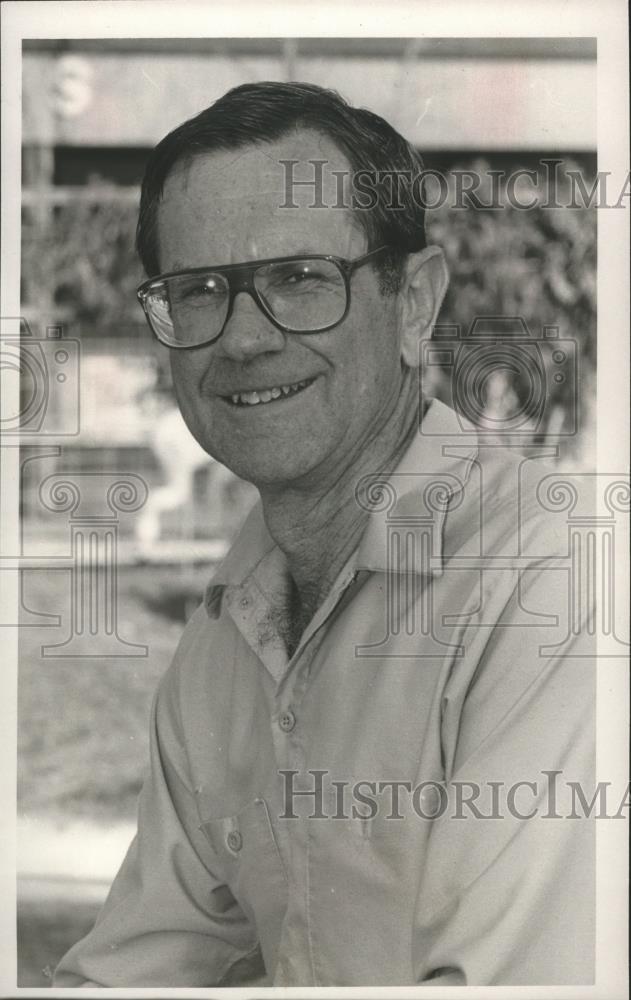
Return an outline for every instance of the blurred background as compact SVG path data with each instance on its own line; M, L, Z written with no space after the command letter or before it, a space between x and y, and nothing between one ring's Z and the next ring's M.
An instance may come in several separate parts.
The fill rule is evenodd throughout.
M541 207L555 192L560 206L570 201L565 170L578 171L589 189L596 174L595 43L588 39L145 39L27 42L23 49L22 356L13 368L20 380L20 408L21 598L19 693L19 986L43 986L65 949L88 930L133 833L136 800L146 762L149 704L158 679L169 663L183 624L254 499L253 490L206 456L187 433L174 403L165 350L151 338L134 294L143 273L133 251L139 187L148 152L165 133L239 83L264 79L303 80L336 88L351 102L380 113L421 149L426 166L443 174L450 189L446 204L428 212L429 238L445 248L452 281L439 321L475 338L474 317L521 317L533 346L517 348L517 364L498 367L478 398L481 423L520 414L517 445L557 445L556 462L564 467L591 469L594 457L596 326L596 208ZM480 199L491 202L493 178L522 168L534 171L520 197L537 196L539 206L525 211L510 205L502 189L499 208L452 210L456 171L467 169L481 175ZM427 365L426 390L448 402L453 400L454 365ZM520 357L540 359L545 407L533 406L528 363L519 365ZM554 353L541 331L553 327L563 343L563 380L554 381ZM553 193L549 188L544 159L561 160ZM126 482L124 498L112 501L114 484Z

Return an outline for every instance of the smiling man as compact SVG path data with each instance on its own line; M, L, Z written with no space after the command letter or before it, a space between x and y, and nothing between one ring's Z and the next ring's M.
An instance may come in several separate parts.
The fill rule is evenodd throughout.
M341 205L339 179L357 172L417 174L423 166L415 150L383 120L314 85L269 83L240 86L162 140L150 159L143 186L137 245L149 277L138 293L152 331L169 348L178 403L191 431L207 453L259 488L260 500L210 584L153 702L150 774L141 795L138 832L92 933L69 952L57 970L56 985L161 986L583 983L592 977L593 824L561 819L562 789L549 804L551 773L587 788L592 777L593 670L576 631L568 641L563 539L544 525L535 501L516 504L522 462L506 449L484 449L445 405L419 397L419 352L436 321L448 279L442 253L425 243L422 206L408 193L398 208L384 186L366 208ZM287 204L287 166L320 164L321 190L297 184Z

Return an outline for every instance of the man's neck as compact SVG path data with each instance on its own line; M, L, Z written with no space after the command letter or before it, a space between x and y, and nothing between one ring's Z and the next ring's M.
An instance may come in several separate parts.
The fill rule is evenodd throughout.
M278 490L261 490L264 517L270 534L286 556L294 594L289 611L294 631L302 632L326 596L335 580L357 546L366 526L368 514L357 501L355 494L357 484L364 475L393 471L408 447L418 426L418 391L415 374L408 370L400 397L378 432L356 448L343 471L330 480L304 486Z

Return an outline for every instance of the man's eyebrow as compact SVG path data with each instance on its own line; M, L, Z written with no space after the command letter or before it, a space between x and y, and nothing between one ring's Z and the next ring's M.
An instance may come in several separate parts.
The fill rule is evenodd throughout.
M251 263L257 260L281 259L285 258L298 257L307 258L329 256L344 256L343 254L333 253L331 246L325 245L315 248L302 245L285 253L269 254L252 259L254 260L236 261L233 264L246 263ZM210 259L203 264L194 266L186 263L180 258L176 258L173 262L170 272L185 271L196 269L199 267L217 267L226 266L226 262L215 259ZM349 247L346 252L346 256L350 256L351 252Z
M326 247L318 249L300 247L282 254L271 254L243 261L235 261L234 264L246 263L253 263L259 260L269 260L290 258L294 257L309 258L325 256L339 256L339 254L332 254L330 248ZM215 259L210 259L203 264L199 265L189 265L177 258L170 269L172 271L186 271L198 268L227 266L226 262Z

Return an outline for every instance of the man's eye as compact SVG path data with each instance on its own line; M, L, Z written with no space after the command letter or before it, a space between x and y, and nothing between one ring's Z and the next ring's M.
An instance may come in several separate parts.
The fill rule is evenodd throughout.
M222 284L213 279L204 279L181 286L176 290L176 299L183 303L194 304L215 299L225 294L225 289Z
M311 280L318 280L319 276L312 268L307 270L298 270L286 276L286 281L291 284L296 284L305 282Z
M285 288L292 289L301 287L304 288L320 283L326 280L326 276L316 269L311 267L302 267L284 271L276 275L273 280L273 284L279 288Z
M187 290L187 294L191 297L212 297L223 292L223 288L216 283L215 281L209 280L193 286Z

